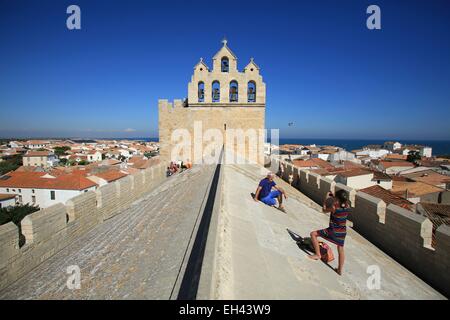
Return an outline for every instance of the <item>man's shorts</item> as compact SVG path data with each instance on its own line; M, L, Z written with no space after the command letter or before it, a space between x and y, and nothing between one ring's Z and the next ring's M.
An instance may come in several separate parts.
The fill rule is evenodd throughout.
M281 192L278 190L273 190L275 191L271 191L266 197L260 199L260 201L261 201L266 204L272 206L276 205L276 200L274 199L281 195Z

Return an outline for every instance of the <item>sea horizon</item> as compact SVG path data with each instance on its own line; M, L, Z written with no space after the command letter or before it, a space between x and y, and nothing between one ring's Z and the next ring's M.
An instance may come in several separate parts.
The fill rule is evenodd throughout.
M387 141L397 141L405 145L423 145L431 147L433 156L450 155L450 140L430 139L353 139L331 138L279 138L279 145L288 144L310 145L314 144L320 146L331 145L343 148L349 151L359 149L367 145L381 145ZM96 138L82 138L78 137L74 138L66 137L53 138L45 137L40 137L38 138L34 137L32 138L0 138L2 140L39 140L43 139L54 140L72 140L78 142L93 142L96 140L126 140L150 142L159 142L159 137L120 137L106 138L102 137ZM270 143L270 138L266 140Z

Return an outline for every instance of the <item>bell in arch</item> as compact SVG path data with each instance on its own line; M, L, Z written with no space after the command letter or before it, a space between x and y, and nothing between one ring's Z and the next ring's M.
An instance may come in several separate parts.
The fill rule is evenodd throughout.
M223 57L225 58L222 58L221 63L221 71L224 72L229 72L229 61L227 57Z

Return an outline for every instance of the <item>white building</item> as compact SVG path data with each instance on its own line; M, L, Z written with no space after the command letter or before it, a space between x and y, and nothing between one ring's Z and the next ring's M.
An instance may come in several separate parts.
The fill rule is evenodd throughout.
M391 161L377 160L373 160L370 165L372 169L390 174L397 174L405 170L408 170L414 168L415 166L413 163L405 161Z
M369 187L378 184L374 180L374 173L367 170L360 169L356 169L338 173L334 179L337 183L341 183L349 187L357 190Z
M403 145L399 142L387 141L389 142L385 142L383 148L384 148L392 152L393 151L401 148L402 146Z
M318 152L320 153L315 153L311 154L311 158L317 158L322 160L327 161L330 159L330 153L324 153Z
M65 203L70 199L84 192L97 189L97 184L80 174L66 174L58 176L53 176L44 172L19 172L15 171L4 175L0 178L0 194L15 195L15 201L19 204L26 204L37 205L41 208L45 208L57 203Z
M356 159L356 155L354 153L346 151L347 150L341 149L340 150L330 155L329 161L331 162L348 161L353 161Z
M424 147L421 147L419 152L422 157L427 157L431 158L432 156L432 148L427 146L422 146Z
M15 204L15 195L13 194L0 194L0 208L6 208L10 206L14 206Z
M26 147L30 149L36 149L43 148L47 147L50 143L50 141L42 140L29 140L24 143L25 147Z
M9 146L12 148L23 148L24 145L20 142L16 141L10 141Z
M390 151L385 149L372 149L367 148L360 150L356 151L356 156L361 157L368 157L372 159L379 159L385 156L390 153Z
M99 151L91 151L86 154L87 156L87 161L92 162L97 162L102 161L102 153Z

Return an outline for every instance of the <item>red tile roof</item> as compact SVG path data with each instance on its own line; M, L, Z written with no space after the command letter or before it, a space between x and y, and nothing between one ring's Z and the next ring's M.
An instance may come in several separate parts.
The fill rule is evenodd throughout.
M393 185L392 192L399 195L406 195L406 192L408 192L408 198L419 197L427 194L441 192L445 190L443 189L423 182L409 181L404 181L394 180Z
M306 168L304 167L315 167L327 169L331 169L335 167L328 162L319 158L310 158L312 159L304 160L293 160L293 162L294 166Z
M93 174L92 175L92 176L96 176L107 181L108 182L116 181L117 180L127 176L128 174L122 172L118 170L113 169L104 172Z
M423 182L428 184L437 186L442 185L448 183L450 183L450 177L445 175L440 174L432 170L427 170L423 171L413 173L405 174L404 175L404 176L411 180Z
M405 161L379 161L380 164L383 165L384 168L399 167L413 167L415 166L413 163Z
M413 203L381 187L377 185L359 190L362 192L373 196L382 200L387 204L385 205L393 204L399 206L408 210L413 211Z
M407 160L407 155L395 154L389 154L385 156L385 159L388 160Z
M450 205L446 204L427 203L421 202L418 206L418 211L422 213L432 222L433 226L432 242L432 246L435 247L436 245L436 238L435 234L438 227L443 224L450 225ZM423 210L419 210L419 206L423 208Z
M365 169L361 169L357 168L358 169L351 169L343 171L338 173L338 175L345 177L353 177L357 176L373 174L373 172Z
M53 154L52 152L48 151L29 151L23 156L26 157L38 157L49 156Z
M60 190L83 190L98 185L81 174L71 174L61 175L53 178L42 177L49 174L43 172L11 172L0 177L0 187L15 188L53 189Z

